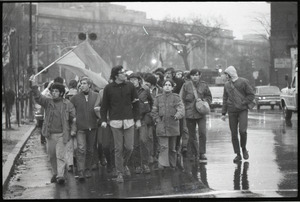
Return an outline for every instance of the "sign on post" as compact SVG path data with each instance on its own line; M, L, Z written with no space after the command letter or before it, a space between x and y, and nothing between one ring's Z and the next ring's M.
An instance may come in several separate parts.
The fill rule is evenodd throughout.
M290 58L275 58L274 61L274 68L291 68L292 66L292 59Z

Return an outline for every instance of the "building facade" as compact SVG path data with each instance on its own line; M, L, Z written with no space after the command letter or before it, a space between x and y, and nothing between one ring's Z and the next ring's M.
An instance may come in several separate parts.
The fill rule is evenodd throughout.
M276 85L281 88L286 87L285 75L288 75L290 79L297 63L298 53L297 49L298 43L298 2L271 2L271 30L270 41L271 45L270 52L271 59L270 76L270 82L272 85Z

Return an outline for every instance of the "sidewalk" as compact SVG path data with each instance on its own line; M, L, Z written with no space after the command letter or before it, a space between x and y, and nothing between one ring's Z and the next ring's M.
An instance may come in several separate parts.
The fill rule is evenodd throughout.
M15 164L23 148L30 136L35 127L36 123L34 122L29 122L29 120L24 120L24 123L20 124L20 126L18 126L15 115L13 114L12 113L11 120L11 129L6 129L5 126L5 115L6 114L2 113L2 190L6 190L5 189L9 181L10 176L13 170Z

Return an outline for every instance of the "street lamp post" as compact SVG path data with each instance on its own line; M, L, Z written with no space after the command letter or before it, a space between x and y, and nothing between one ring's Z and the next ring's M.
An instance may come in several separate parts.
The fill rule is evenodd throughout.
M204 39L205 43L205 67L207 67L207 37L202 36L202 35L190 33L186 33L183 35L188 36L197 36L203 39Z
M224 68L227 68L228 67L227 64L227 59L219 58L215 58L215 61L221 60L225 61L225 63L226 67Z

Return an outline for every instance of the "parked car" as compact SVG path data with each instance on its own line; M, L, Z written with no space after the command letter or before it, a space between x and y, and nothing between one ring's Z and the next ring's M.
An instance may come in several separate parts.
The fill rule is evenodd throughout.
M215 108L222 107L223 103L223 96L224 86L210 86L209 88L211 92L212 96L212 102L210 106L211 108Z
M280 89L276 86L256 86L255 89L255 98L257 105L257 109L259 110L261 105L267 105L271 106L272 111L273 110L275 105L279 106L280 110L281 109L280 100Z

